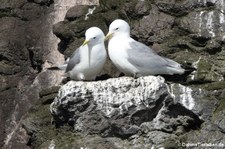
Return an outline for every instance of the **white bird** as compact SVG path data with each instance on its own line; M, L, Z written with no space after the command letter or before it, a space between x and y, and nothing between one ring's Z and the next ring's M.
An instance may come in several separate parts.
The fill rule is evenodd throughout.
M129 24L125 21L120 19L117 19L112 22L109 27L109 31L107 35L106 36L105 40L109 39L108 48L108 53L111 60L114 64L121 72L125 73L125 75L138 77L142 76L162 74L167 74L171 75L176 74L181 74L185 73L183 67L182 69L180 64L170 59L159 56L156 52L147 46L137 41L136 41L130 37L130 28Z
M85 36L85 40L83 44L77 49L74 52L69 59L68 64L64 64L66 65L66 69L65 71L72 80L95 80L96 77L101 71L102 70L106 60L106 52L105 48L104 41L105 36L101 29L97 27L91 27L86 31Z

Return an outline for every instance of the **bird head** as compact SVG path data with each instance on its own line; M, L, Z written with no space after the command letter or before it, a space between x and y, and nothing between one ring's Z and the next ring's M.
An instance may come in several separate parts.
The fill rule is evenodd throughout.
M105 40L111 39L113 37L119 35L123 35L130 36L130 28L129 24L125 21L120 19L117 19L115 20L111 23L109 27L109 31L105 38Z
M101 29L100 29L97 27L92 27L88 29L85 34L85 40L82 45L82 46L89 45L87 46L92 46L96 45L100 43L104 43L104 38L105 36Z

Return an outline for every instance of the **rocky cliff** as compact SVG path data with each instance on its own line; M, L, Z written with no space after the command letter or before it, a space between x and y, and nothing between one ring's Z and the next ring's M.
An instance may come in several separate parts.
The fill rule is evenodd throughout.
M1 36L0 45L0 68L1 94L0 115L1 119L0 130L0 147L7 148L149 148L153 147L176 148L191 146L209 146L217 148L224 147L225 143L224 135L225 131L224 119L225 87L224 77L225 55L225 5L223 0L176 0L168 1L146 0L135 0L127 1L116 0L84 1L34 0L3 1L0 7ZM69 82L59 88L63 73L59 71L47 71L47 67L63 63L64 57L68 57L82 42L85 30L91 26L99 26L106 34L109 25L115 18L121 18L129 22L131 26L131 33L133 38L148 45L162 55L175 60L184 65L194 66L197 70L185 76L170 76L156 77L152 76L135 79L127 77L118 77L120 73L108 60L98 82Z
M63 72L47 72L45 69L53 64L60 64L64 62L64 56L57 50L58 48L59 39L53 34L52 29L53 24L63 20L68 9L77 4L97 4L97 2L66 0L2 0L0 7L0 37L1 35L0 44L0 100L0 116L1 120L0 129L0 148L4 147L7 148L25 148L29 137L21 126L21 119L22 117L34 103L38 101L40 90L44 88L54 86L61 83Z

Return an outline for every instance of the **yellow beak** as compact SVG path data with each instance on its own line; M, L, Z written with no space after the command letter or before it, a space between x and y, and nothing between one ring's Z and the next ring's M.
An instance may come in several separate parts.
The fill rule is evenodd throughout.
M85 40L82 45L83 46L87 45L89 42L89 40Z
M106 36L104 40L105 40L105 41L110 39L113 35L114 34L109 32Z

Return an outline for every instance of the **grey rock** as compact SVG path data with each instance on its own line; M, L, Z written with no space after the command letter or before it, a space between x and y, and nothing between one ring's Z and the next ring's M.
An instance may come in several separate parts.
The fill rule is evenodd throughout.
M150 77L142 77L135 79L128 77L122 77L114 79L109 79L105 81L89 82L79 82L71 81L61 87L57 96L51 105L50 110L53 116L56 126L61 126L68 124L74 127L75 131L90 134L98 134L106 137L115 136L122 138L128 138L140 132L148 132L152 130L157 130L169 133L180 134L193 129L198 129L202 122L197 115L180 104L173 101L167 86L162 77L148 76Z
M223 110L221 111L216 111L216 112L213 117L212 119L213 123L217 125L217 127L221 129L220 131L224 133L225 131L225 121L223 117L224 117L225 113L225 111Z
M37 4L49 6L54 3L54 0L28 0L31 2L37 3Z
M92 7L87 5L78 5L76 6L75 6L68 10L68 12L66 14L65 19L67 19L71 21L75 20L79 18L83 17L84 20L85 18L85 14L89 13L88 12L88 9L92 9L95 7L97 6L92 6L93 7L93 8L90 8Z
M190 86L186 86L179 84L170 84L171 94L172 94L174 98L176 103L180 103L181 104L188 109L192 111L200 117L201 117L202 120L206 121L211 119L212 115L212 114L216 109L219 101L218 100L213 98L214 97L210 95L208 91L203 88L198 88ZM212 98L214 99L211 99Z
M124 5L124 7L122 4L124 11L125 9L126 14L130 14L129 16L133 18L134 19L139 19L143 17L144 16L148 15L150 12L151 5L149 1L142 1L130 0L132 1L127 1Z
M159 11L162 11L171 15L177 16L178 17L187 15L187 14L197 8L202 7L206 7L203 2L196 1L192 1L188 0L179 1L171 0L173 1L167 0L165 1L155 1L155 5L161 10Z
M92 124L87 124L96 122L90 122L96 119L101 122L109 121L109 119L112 119L111 123L113 132L120 134L120 133L124 134L136 131L137 128L129 126L129 123L137 124L150 118L155 117L146 115L150 111L145 109L147 108L159 110L155 107L162 104L155 101L159 99L162 102L167 95L166 84L162 83L165 81L161 78L151 77L141 78L137 80L130 78L123 77L116 79L110 79L105 81L91 82L75 82L71 81L64 85L60 90L58 96L51 105L51 111L53 115L56 119L56 123L68 122L72 121L75 122L75 128L79 128L84 132L86 125L87 125L95 129L99 127ZM122 124L125 127L121 129ZM118 123L118 118L120 120L119 122L123 124ZM130 118L127 116L132 114ZM105 129L103 126L101 129ZM90 115L90 121L88 117L89 117ZM105 127L110 127L106 125ZM96 123L97 126L99 123ZM140 120L138 119L140 116Z
M184 145L188 144L188 142L190 142L199 146L197 147L201 147L205 148L207 144L209 146L207 147L218 148L224 148L225 144L224 143L225 138L224 135L224 131L222 130L216 125L208 121L203 124L201 130L198 131L200 132L192 132L188 133L185 137L186 141L179 143L183 143ZM187 146L183 146L185 147Z
M161 55L175 60L180 63L195 66L197 70L186 78L179 76L170 76L169 80L181 80L182 85L175 83L169 93L168 99L153 100L150 107L135 112L135 108L126 111L126 107L118 108L118 104L106 107L115 110L108 116L104 110L99 110L97 102L90 99L81 101L77 108L78 118L67 114L73 113L74 107L65 111L63 116L59 118L55 117L59 125L63 124L65 126L55 129L51 124L51 116L48 108L55 95L44 91L39 95L39 91L59 84L61 77L56 78L56 73L45 71L46 64L54 64L64 60L57 50L58 39L52 34L52 24L63 19L66 9L78 3L95 5L99 2L94 1L54 0L2 0L0 7L0 88L0 120L0 148L47 148L51 147L62 148L79 148L83 147L92 148L147 148L151 147L180 148L179 143L196 142L204 143L204 141L222 143L224 132L224 107L225 41L224 0L184 0L178 1L174 0L154 1L100 0L100 4L88 18L83 20L88 11L86 8L77 10L77 5L69 11L65 20L53 26L54 33L61 39L58 50L67 57L83 42L84 31L91 26L99 26L106 34L109 24L115 19L119 18L127 20L131 26L132 37L152 47ZM113 77L118 77L120 73L108 60L101 74ZM38 104L27 113L28 109L39 100ZM140 108L144 108L147 103L143 103ZM22 128L21 118L25 121ZM103 138L99 136L113 136ZM123 111L123 116L118 112ZM155 45L161 48L155 49ZM199 118L205 122L199 122ZM201 128L195 128L201 124ZM104 79L99 76L99 80ZM26 112L27 116L23 117Z
M1 120L0 129L0 148L28 148L29 135L24 130L21 125L21 119L27 112L32 105L38 101L39 95L39 91L43 88L50 87L57 84L57 79L60 83L60 78L56 76L61 73L57 72L46 72L45 68L47 63L54 62L55 57L59 63L60 61L59 51L57 54L57 39L52 32L52 25L61 17L58 15L63 15L64 5L60 9L54 8L53 1L45 0L40 1L38 0L13 0L15 1L2 0L0 8L0 53L0 91L1 89L0 97L1 101L0 108L0 116ZM55 3L60 4L57 6L62 6L58 0L54 0Z

